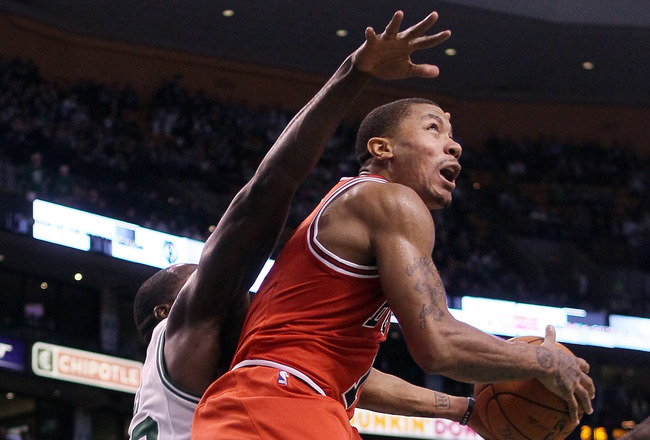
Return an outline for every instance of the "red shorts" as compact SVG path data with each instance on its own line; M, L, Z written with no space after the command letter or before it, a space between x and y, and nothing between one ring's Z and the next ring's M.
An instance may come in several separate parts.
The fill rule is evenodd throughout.
M309 386L296 377L289 375L286 379L286 384L279 383L279 371L274 368L262 366L253 366L240 368L229 372L211 385L205 393L196 409L192 426L192 440L199 440L345 440L361 440L357 430L351 426L346 412L342 404L329 397L320 395Z

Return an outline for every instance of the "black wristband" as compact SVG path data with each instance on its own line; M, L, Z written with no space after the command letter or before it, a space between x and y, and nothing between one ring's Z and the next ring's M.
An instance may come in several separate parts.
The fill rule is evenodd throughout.
M467 425L467 423L473 411L474 405L474 398L470 397L468 397L468 405L467 409L460 422L459 421L460 425Z

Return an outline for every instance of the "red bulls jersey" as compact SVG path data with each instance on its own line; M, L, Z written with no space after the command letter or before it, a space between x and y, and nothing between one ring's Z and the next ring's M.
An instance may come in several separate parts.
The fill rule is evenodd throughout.
M360 176L341 180L326 196L286 244L253 301L246 320L233 366L254 365L288 366L290 372L302 373L303 377L314 389L343 403L351 417L359 390L371 368L381 342L385 340L391 314L381 291L377 267L359 265L339 258L317 241L320 215L331 201L351 187L369 181L386 183L381 176Z

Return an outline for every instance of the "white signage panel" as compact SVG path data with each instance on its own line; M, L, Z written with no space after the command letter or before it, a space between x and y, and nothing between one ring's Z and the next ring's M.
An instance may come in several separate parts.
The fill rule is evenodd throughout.
M407 417L374 412L357 408L350 423L359 430L361 434L383 435L397 437L418 439L453 440L482 440L480 436L468 426L463 426L456 422L440 418Z
M125 392L135 393L139 386L142 363L135 361L71 348L37 341L32 347L32 369L35 374L44 377L72 382Z

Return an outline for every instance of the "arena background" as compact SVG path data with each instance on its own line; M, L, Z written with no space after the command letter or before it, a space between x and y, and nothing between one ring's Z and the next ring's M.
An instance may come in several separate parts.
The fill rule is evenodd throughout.
M348 53L359 44L366 24L381 30L397 6L404 9L408 23L434 9L440 12L440 29L451 28L453 36L445 47L457 49L454 57L438 53L423 61L439 64L442 76L430 82L407 81L399 85L374 82L351 112L347 129L371 107L395 98L415 94L433 99L452 112L455 133L474 162L467 164L467 191L498 189L505 183L515 183L534 200L549 199L544 179L528 180L513 168L481 168L475 159L491 152L489 140L520 155L542 134L565 147L574 143L594 147L614 171L599 163L585 172L598 174L592 179L558 182L565 191L606 197L605 210L634 205L635 235L601 235L595 227L576 243L575 235L547 223L541 231L519 221L499 227L494 200L465 197L451 217L439 219L451 227L461 214L487 247L507 233L509 245L499 247L503 266L514 266L527 283L546 286L525 297L536 304L581 306L596 314L619 313L650 318L650 270L648 266L648 162L650 131L650 56L650 11L639 1L601 2L546 2L544 7L528 2L492 2L489 9L472 0L398 5L386 1L360 2L239 2L234 6L219 2L199 2L181 9L172 3L37 1L0 1L0 58L3 70L1 87L5 98L29 82L25 73L37 69L40 80L69 98L73 90L131 90L139 99L137 106L120 105L118 117L148 133L161 90L181 90L190 97L202 90L206 97L254 114L276 111L288 115L300 108ZM0 372L0 426L13 427L13 433L29 430L37 439L123 439L134 396L129 392L48 376L33 365L34 342L45 352L58 345L122 359L141 361L144 349L132 324L131 302L138 285L157 269L105 256L100 243L89 254L31 238L32 199L51 197L27 187L21 171L30 164L31 155L45 146L20 135L34 129L21 127L7 110L21 107L22 101L3 100L1 169L3 229L0 234L1 346L4 350ZM591 428L602 427L611 439L624 422L649 414L648 355L647 351L571 346L574 351L597 366L594 373L606 392L597 415L584 421ZM470 387L437 377L424 377L409 358L397 327L378 356L378 366L414 382L462 395L471 392ZM246 169L222 191L206 199L220 207L201 213L193 238L202 238L246 173ZM150 209L172 216L183 193L176 186L165 185ZM108 195L100 204L84 193L75 205L97 214L120 218ZM81 170L83 163L71 161L79 183L92 186L108 176ZM150 170L130 164L128 183L151 180ZM42 152L52 176L65 157ZM566 281L580 275L587 276L591 289L576 296L580 286ZM520 299L513 291L490 292L493 298ZM296 218L316 195L309 193L299 201ZM166 222L167 232L183 235L184 229ZM128 381L129 364L120 365L121 382ZM611 204L612 194L625 193L624 203ZM618 164L612 151L623 151L625 166ZM221 15L228 6L236 11L232 18ZM334 35L338 29L348 30L346 38ZM463 291L458 284L450 286L451 294ZM524 157L528 176L536 174ZM593 70L583 69L583 62L593 62ZM641 183L629 183L639 173ZM175 169L160 167L158 174ZM367 439L392 437L365 435Z

